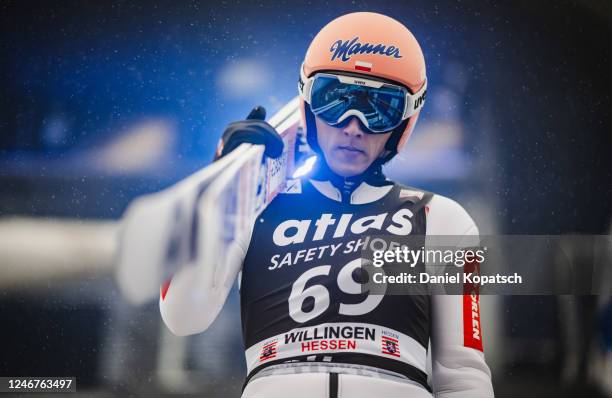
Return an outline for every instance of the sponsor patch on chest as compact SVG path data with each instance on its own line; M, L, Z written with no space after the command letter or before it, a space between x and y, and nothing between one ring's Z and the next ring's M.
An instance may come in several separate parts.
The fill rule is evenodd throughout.
M410 209L402 208L392 214L388 212L362 217L354 219L354 213L343 214L339 217L329 213L322 214L317 220L305 219L292 219L281 222L275 229L273 235L273 241L276 246L284 246L303 243L308 239L312 241L319 241L330 238L343 238L347 232L358 235L368 232L385 231L391 234L402 236L409 235L412 231L412 219L414 214Z

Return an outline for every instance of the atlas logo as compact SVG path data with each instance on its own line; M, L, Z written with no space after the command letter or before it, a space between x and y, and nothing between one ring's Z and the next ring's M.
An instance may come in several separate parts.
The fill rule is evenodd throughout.
M318 241L322 240L330 235L334 238L344 237L347 231L359 235L371 230L386 231L395 235L407 235L411 233L412 229L412 224L410 220L414 215L409 209L401 209L390 216L386 213L363 217L352 221L354 214L343 214L339 219L333 218L332 214L326 213L322 214L314 223L315 226L312 241ZM312 220L286 220L277 226L273 234L273 242L278 246L286 246L291 244L302 243L305 241L311 228Z
M346 41L339 40L333 43L330 48L330 52L333 53L331 59L332 61L339 57L344 62L349 61L352 56L358 54L375 54L397 58L402 58L399 48L391 45L364 43L360 43L358 37L356 37L351 40L344 40Z

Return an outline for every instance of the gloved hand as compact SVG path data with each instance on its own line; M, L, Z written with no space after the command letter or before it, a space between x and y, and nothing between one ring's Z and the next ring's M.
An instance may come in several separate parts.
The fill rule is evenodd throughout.
M216 152L215 160L224 156L243 143L249 143L259 145L265 145L265 155L273 158L277 158L282 154L283 148L283 142L281 137L271 125L265 121L266 111L262 106L256 106L249 114L245 120L230 123L224 132Z

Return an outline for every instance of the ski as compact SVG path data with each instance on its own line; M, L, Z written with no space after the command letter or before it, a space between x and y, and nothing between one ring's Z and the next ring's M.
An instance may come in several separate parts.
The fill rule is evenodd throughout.
M161 284L170 278L184 266L201 266L204 274L210 273L208 280L212 283L221 277L218 270L225 270L224 259L230 255L237 240L249 237L255 219L286 185L294 170L296 141L300 123L299 100L295 98L268 120L284 140L284 152L277 160L263 157L264 147L260 145L242 144L230 153L188 177L159 192L136 198L128 207L121 220L115 276L123 296L132 304L141 304L156 298Z

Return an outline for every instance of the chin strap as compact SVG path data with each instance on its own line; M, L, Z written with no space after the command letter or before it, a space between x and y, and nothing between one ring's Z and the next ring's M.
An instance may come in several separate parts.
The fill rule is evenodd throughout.
M386 178L382 170L382 165L385 159L376 159L363 173L356 176L348 177L339 176L330 169L323 156L319 156L315 165L313 168L312 179L320 181L330 181L341 193L343 203L349 203L351 194L363 182L373 186L383 186L391 184Z

